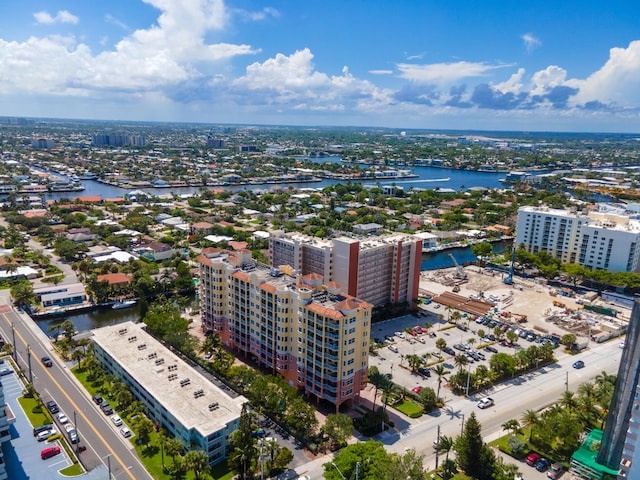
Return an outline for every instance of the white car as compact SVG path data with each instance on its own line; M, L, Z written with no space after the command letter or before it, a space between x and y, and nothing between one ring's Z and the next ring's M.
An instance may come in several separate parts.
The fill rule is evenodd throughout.
M60 424L64 424L63 425L69 422L69 420L67 416L63 413L62 412L57 415L57 418Z
M121 434L126 438L128 438L132 436L132 434L131 430L127 427L124 427L120 429Z
M111 417L112 423L113 421L114 425L118 427L122 425L123 423L122 419L117 415L114 415Z
M41 442L46 440L53 435L54 435L58 432L54 429L50 429L39 433L36 438L38 442Z
M490 407L494 405L494 402L492 398L488 397L482 399L477 403L478 408L483 409Z
M67 423L64 428L66 429L64 430L68 433L75 429L74 425L70 423Z
M398 337L399 338L403 339L405 338L405 334L401 332L394 332L394 335Z

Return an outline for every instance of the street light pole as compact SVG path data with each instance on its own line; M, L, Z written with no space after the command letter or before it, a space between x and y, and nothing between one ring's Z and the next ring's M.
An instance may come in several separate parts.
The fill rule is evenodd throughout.
M15 330L13 322L11 322L12 340L13 340L12 351L14 361L18 366L18 361L16 343L15 334Z
M462 436L463 434L464 428L465 416L466 415L462 414L461 431L460 435Z
M29 376L29 383L33 384L32 372L31 363L31 353L29 344L27 344L27 356Z
M568 371L564 372L566 373L565 386L565 391L568 391L568 386L569 382L568 377Z

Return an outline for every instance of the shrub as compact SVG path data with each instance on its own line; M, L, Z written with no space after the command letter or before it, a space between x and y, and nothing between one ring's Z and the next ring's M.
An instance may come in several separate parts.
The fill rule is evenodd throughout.
M525 455L526 444L516 437L511 435L508 439L507 443L513 457L517 458L521 458Z

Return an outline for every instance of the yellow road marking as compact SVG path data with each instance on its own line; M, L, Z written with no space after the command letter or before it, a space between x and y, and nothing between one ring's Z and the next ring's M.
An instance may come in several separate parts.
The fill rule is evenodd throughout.
M109 444L90 421L88 419L84 413L61 386L50 372L45 367L44 371L49 377L52 382L57 386L60 391L72 405L77 413L81 416L94 433L104 444L113 457L115 458L132 480L136 480L132 473L122 460L111 448ZM26 348L28 344L18 331L14 328L13 332L19 337ZM5 313L1 314L7 322L11 324L12 323L7 317Z

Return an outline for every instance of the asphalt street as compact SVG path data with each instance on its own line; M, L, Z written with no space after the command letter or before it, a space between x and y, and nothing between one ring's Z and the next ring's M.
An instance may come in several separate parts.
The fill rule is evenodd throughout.
M0 330L5 338L16 346L18 366L24 370L27 379L32 378L35 387L45 403L53 399L76 425L82 443L88 447L80 456L80 460L88 470L103 465L110 468L113 478L135 480L152 478L146 471L137 457L132 444L121 436L119 431L91 400L87 392L75 379L64 362L55 354L49 340L28 315L17 312L11 307L11 300L7 291L1 291L0 299ZM48 355L53 361L53 367L45 368L40 361L40 357Z

